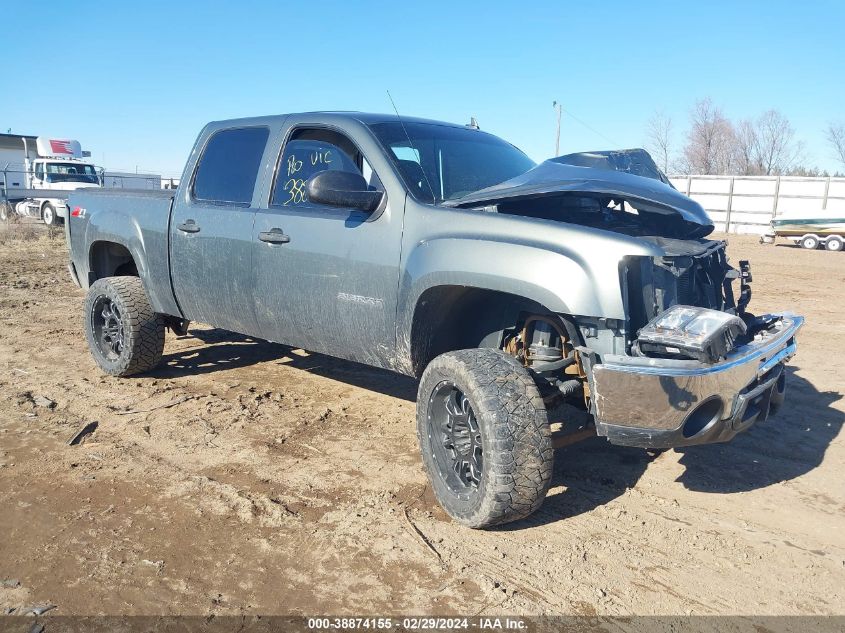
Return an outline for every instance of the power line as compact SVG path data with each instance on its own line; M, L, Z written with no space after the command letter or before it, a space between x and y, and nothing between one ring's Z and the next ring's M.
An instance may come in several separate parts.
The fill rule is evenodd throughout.
M602 138L618 147L619 143L600 132L582 120L577 117L559 104L558 105L566 114L586 128Z

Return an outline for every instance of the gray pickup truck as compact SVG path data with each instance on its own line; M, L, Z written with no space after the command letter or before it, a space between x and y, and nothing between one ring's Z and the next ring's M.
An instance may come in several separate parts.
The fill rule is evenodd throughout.
M795 336L804 318L788 314L754 316L748 312L751 275L747 262L729 265L724 242L705 238L714 229L701 206L676 191L644 150L571 154L536 164L514 146L478 128L397 116L320 112L211 122L199 134L177 191L82 190L71 195L67 231L72 279L87 290L83 321L92 356L105 373L120 377L153 370L162 358L166 328L183 335L193 321L418 377L417 430L422 459L438 500L452 518L471 527L491 526L527 516L540 506L550 485L554 454L548 411L562 400L592 413L596 433L617 444L656 448L726 441L776 410L785 398L785 363L796 351Z

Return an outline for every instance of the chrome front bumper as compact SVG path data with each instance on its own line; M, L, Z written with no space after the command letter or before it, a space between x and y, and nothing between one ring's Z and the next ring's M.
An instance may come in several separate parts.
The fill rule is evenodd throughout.
M784 363L796 353L795 335L805 321L801 316L785 314L771 328L757 335L753 341L735 349L722 361L713 365L692 361L608 355L590 368L590 384L598 433L616 444L660 448L726 441L775 412L783 401L785 389Z

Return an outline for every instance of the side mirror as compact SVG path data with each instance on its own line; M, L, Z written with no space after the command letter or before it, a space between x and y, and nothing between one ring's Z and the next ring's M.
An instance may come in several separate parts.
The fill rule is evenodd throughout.
M378 208L384 198L384 192L369 190L365 179L359 174L346 171L327 170L317 173L306 182L307 199L316 203L337 207L358 209L368 212L373 212Z

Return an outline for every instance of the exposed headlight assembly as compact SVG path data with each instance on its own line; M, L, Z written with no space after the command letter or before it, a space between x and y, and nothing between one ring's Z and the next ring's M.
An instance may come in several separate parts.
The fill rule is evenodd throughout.
M735 347L737 339L747 332L746 324L737 316L716 310L682 305L674 305L653 319L639 331L637 342L638 349L644 356L656 356L670 358L693 359L709 363L717 362Z

